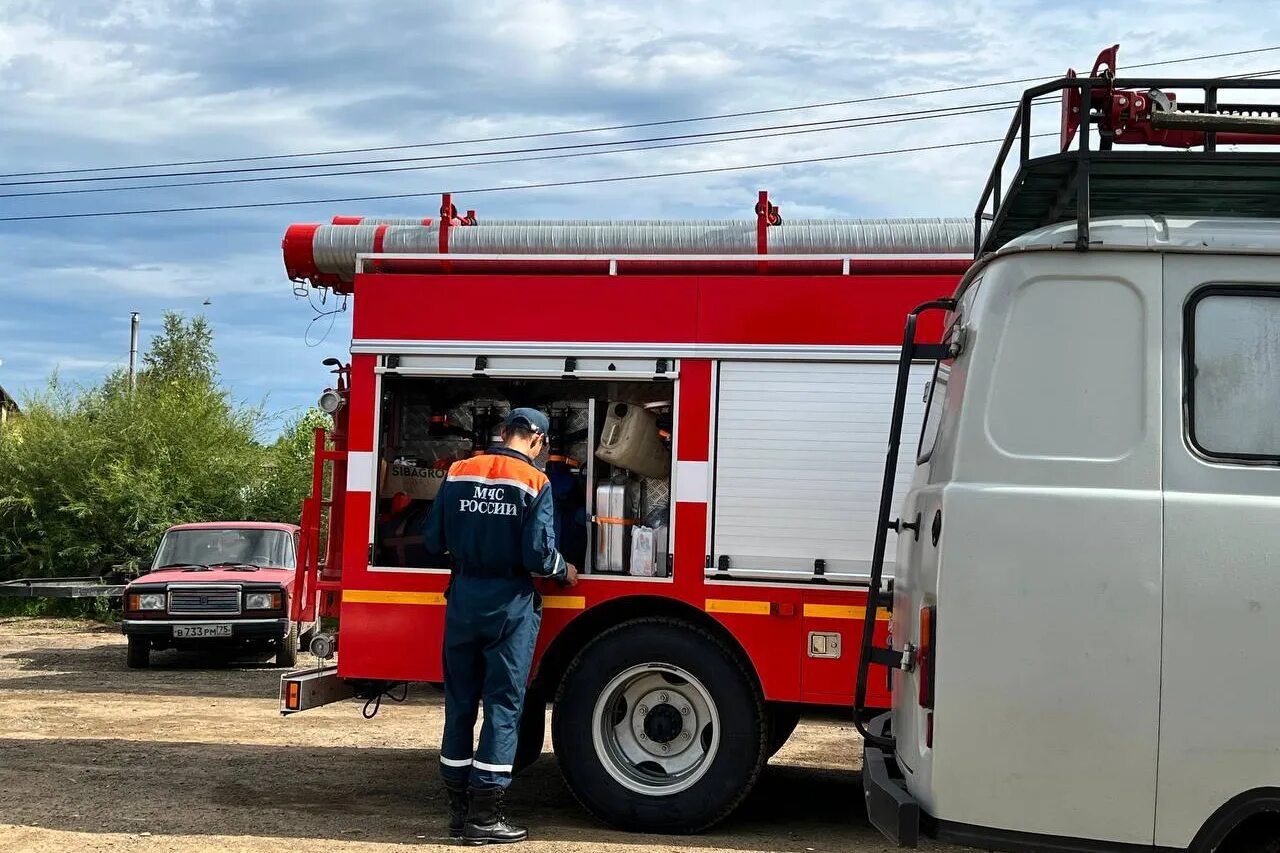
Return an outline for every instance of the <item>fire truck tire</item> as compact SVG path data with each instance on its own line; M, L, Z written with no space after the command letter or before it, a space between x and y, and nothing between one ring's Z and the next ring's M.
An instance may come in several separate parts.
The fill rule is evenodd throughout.
M690 833L705 830L728 816L751 791L767 758L768 720L759 685L735 652L706 630L676 619L652 618L625 622L597 636L577 655L560 683L552 718L553 745L565 780L581 804L598 818L622 829L645 832Z
M151 646L149 640L144 637L136 636L129 636L127 640L127 667L135 669L149 667Z
M767 758L772 758L786 743L797 727L800 719L800 709L797 705L773 704L768 708L769 729L767 753Z
M287 667L292 667L296 665L300 639L298 623L294 622L289 625L289 630L285 637L277 641L277 649L275 657L276 666Z

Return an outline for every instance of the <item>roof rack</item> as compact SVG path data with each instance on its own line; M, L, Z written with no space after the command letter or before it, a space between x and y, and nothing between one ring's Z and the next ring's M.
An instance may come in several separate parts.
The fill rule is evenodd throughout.
M1219 103L1219 93L1229 90L1280 92L1280 79L1115 77L1117 45L1101 52L1089 77L1079 77L1070 69L1065 77L1024 91L974 214L974 258L995 251L1017 236L1047 225L1076 220L1076 249L1087 250L1090 244L1090 217L1132 215L1280 217L1280 150L1260 152L1219 151L1218 145L1280 145L1280 103ZM1031 139L1053 134L1034 132L1032 108L1054 93L1060 93L1062 106L1058 153L1032 158ZM1019 168L1006 190L1003 174L1016 144ZM1200 103L1182 102L1169 89L1200 90ZM1146 145L1146 150L1116 150L1116 145Z

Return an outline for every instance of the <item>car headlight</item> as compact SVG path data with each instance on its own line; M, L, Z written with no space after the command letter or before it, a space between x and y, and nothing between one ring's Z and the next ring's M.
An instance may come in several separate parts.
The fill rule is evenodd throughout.
M246 599L245 606L247 610L272 610L279 609L281 604L281 593L277 592L256 592L246 594Z
M142 594L133 594L129 596L130 609L137 611L154 611L166 609L166 595L163 593L144 593Z

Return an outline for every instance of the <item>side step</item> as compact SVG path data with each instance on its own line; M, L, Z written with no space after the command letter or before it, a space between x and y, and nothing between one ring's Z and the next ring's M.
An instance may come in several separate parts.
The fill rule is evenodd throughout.
M350 682L337 676L337 665L330 665L287 673L281 676L280 707L281 714L285 716L354 697L354 688Z

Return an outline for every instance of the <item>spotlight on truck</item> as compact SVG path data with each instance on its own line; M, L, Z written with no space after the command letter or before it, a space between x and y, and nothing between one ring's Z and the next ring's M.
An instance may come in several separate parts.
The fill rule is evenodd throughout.
M318 633L311 640L309 647L310 652L317 658L323 660L327 660L333 658L337 647L337 640L336 636L326 633Z
M326 413L332 415L342 408L345 403L343 396L335 390L327 389L320 397L318 401L319 408Z

